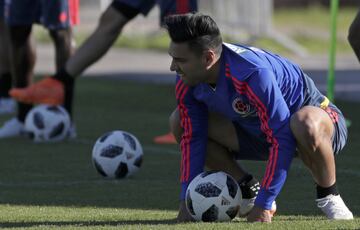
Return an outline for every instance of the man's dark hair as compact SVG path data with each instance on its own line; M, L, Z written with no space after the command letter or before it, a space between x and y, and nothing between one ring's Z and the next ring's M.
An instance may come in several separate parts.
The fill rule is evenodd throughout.
M178 43L187 42L190 49L195 51L198 54L202 54L203 50L212 49L218 54L220 54L222 49L222 40L219 28L218 27L215 22L210 16L199 13L189 13L185 14L171 15L166 17L164 23L170 37L173 42Z

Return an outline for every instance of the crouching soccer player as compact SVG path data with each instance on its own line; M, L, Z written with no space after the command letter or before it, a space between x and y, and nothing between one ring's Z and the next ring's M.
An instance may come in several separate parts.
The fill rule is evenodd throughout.
M191 14L170 16L166 18L165 25L171 38L169 53L172 58L170 69L177 72L176 87L176 97L178 105L170 120L172 129L180 144L182 154L181 165L181 199L178 221L190 221L191 218L185 207L185 193L189 182L207 166L210 169L225 171L238 180L244 192L249 192L246 207L252 209L247 217L248 221L271 222L272 216L271 208L285 181L292 159L297 154L309 169L316 183L317 196L316 203L329 219L353 219L353 215L337 192L334 157L345 145L347 134L344 118L340 110L318 91L313 82L299 67L286 59L263 50L237 45L223 43L219 30L215 22L208 16L197 13ZM256 180L236 163L237 159L258 160L267 160L267 167L258 192L251 191L256 187Z

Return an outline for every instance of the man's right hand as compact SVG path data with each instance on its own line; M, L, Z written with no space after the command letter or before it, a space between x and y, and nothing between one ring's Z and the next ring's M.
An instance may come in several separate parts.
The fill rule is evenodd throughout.
M180 222L188 222L195 221L192 217L188 211L186 207L185 201L181 201L180 203L179 212L177 217L177 221Z
M247 217L248 222L264 222L271 223L271 222L273 215L271 212L271 210L266 210L262 208L258 207L255 205Z

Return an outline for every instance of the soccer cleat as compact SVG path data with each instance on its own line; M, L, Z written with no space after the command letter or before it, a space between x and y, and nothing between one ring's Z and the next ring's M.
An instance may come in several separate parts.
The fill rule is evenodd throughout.
M252 197L254 198L246 199L242 199L241 203L240 204L240 208L238 214L239 217L245 217L249 214L251 210L254 206L255 201L256 197ZM272 206L270 212L272 216L274 216L276 212L277 208L276 202L274 201L273 200Z
M243 217L248 215L248 214L251 210L253 208L256 197L260 189L260 184L258 180L256 179L251 175L246 175L242 182L239 185L241 190L242 196L240 207L238 214L239 217Z
M51 77L48 77L44 79L25 88L14 88L9 91L10 96L19 101L23 103L30 104L40 104L59 105L63 104L64 100L64 88L63 83Z
M326 215L329 219L336 220L349 220L353 219L353 215L351 211L349 210L340 196L341 195L333 195L332 194L320 199L316 199L317 207L321 209Z
M8 114L15 113L16 109L16 101L14 99L10 98L1 97L0 100L0 114Z
M175 136L170 132L164 135L154 137L153 141L155 142L153 143L160 144L177 144L177 142Z
M254 198L246 199L242 199L241 201L239 210L238 215L240 217L244 217L248 215L252 208L253 208L256 197L252 197Z
M4 124L0 129L0 138L8 138L22 136L24 133L24 124L21 122L16 118L13 118L8 121L4 123Z

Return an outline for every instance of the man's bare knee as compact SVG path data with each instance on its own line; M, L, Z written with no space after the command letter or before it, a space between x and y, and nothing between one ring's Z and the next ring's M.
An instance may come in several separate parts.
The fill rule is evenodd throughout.
M330 141L332 135L333 129L330 119L326 113L326 112L318 108L309 106L309 108L304 108L298 112L294 114L291 118L290 125L291 130L294 135L298 145L299 145L308 153L316 151L323 142L325 140Z

